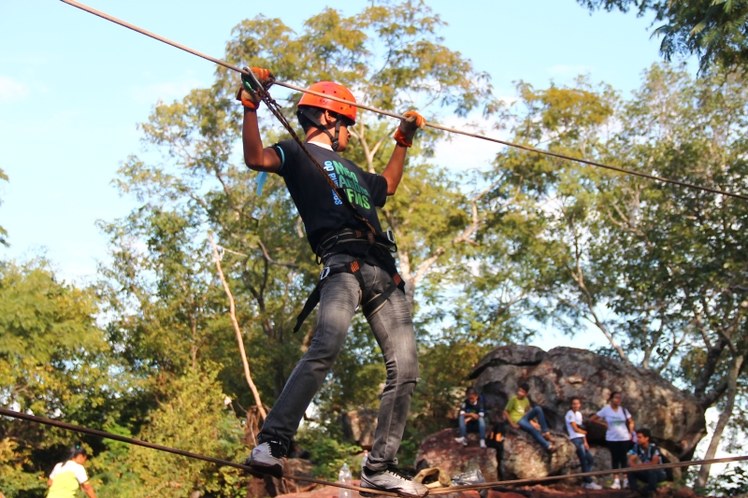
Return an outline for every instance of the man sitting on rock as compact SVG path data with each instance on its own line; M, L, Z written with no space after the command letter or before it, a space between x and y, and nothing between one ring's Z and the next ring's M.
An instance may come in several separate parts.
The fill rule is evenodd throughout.
M516 395L511 397L506 406L504 413L504 417L514 429L520 428L524 430L534 437L543 448L551 454L557 449L550 441L550 434L542 408L538 406L531 407L531 403L528 396L529 392L529 384L525 383L521 383L518 387Z
M629 467L637 467L649 464L649 465L662 463L662 457L660 452L654 443L650 441L651 433L649 429L645 428L636 430L637 442L634 446L628 453L628 459ZM666 474L664 470L659 469L633 471L628 473L628 478L630 489L634 490L638 490L638 480L647 484L643 491L644 496L651 496L655 493L658 483L665 480Z
M467 444L467 432L478 432L480 439L480 448L486 448L486 435L485 408L483 399L474 388L471 387L466 390L466 398L462 404L458 417L460 436L454 440L466 446Z

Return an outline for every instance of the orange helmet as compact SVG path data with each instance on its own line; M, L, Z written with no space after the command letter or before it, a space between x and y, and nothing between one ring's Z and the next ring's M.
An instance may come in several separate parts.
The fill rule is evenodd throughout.
M354 105L340 102L308 93L304 93L301 98L298 104L299 107L304 106L314 107L328 110L341 115L349 120L355 125L357 109ZM312 84L308 89L312 91L329 95L354 103L356 102L352 93L345 87L337 83L328 81L323 81Z

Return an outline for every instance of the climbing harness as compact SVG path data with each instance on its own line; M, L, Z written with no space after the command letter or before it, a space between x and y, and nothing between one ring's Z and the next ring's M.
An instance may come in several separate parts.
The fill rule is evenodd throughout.
M748 195L728 191L637 171L630 169L540 149L528 146L443 126L432 122L427 122L426 126L434 129L488 141L530 152L588 165L655 181L726 196L748 201ZM247 74L247 72L236 66L183 45L119 19L101 11L97 10L73 0L61 0L62 2L149 37L234 71ZM296 91L322 97L394 118L402 119L405 117L395 113L339 98L332 95L328 95L281 81L275 81L274 84ZM267 92L262 92L267 99Z
M381 308L393 292L397 289L404 291L405 283L397 271L391 255L396 252L397 248L392 230L388 230L383 237L372 232L350 229L343 229L324 238L315 251L317 255L318 263L323 262L336 254L348 254L355 258L350 262L334 265L323 266L318 282L310 294L297 318L293 331L297 332L303 323L319 302L322 287L330 276L340 273L346 273L353 274L357 279L362 292L362 298L368 298L362 304L362 309L365 316L370 316ZM362 266L367 263L374 263L385 269L391 277L381 292L369 297L365 293L366 288L361 271Z

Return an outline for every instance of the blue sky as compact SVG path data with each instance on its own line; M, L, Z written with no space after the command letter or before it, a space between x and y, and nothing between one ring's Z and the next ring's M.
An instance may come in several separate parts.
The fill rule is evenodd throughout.
M22 261L44 254L63 279L78 284L94 281L97 261L107 261L106 237L95 227L95 220L111 221L126 214L136 205L133 199L120 197L111 184L121 163L131 154L142 153L138 123L145 122L156 101L178 99L193 88L207 86L213 81L213 64L55 0L1 0L0 5L0 163L10 182L0 184L0 223L9 233L10 248L0 248L0 259ZM573 0L479 0L468 2L437 0L427 2L449 24L442 33L445 45L473 61L475 68L491 75L497 96L514 96L514 81L522 79L538 87L568 82L581 73L588 74L593 82L608 82L625 95L638 87L643 70L658 59L658 41L650 38L649 20L630 14L597 12L591 15ZM261 15L281 18L288 26L299 30L304 20L329 5L350 16L368 4L363 0L337 2L216 0L199 2L191 0L88 0L87 5L221 59L225 43L231 36L231 29L243 19ZM489 161L497 145L464 138L444 149L444 164L449 164L448 150L471 155L476 164Z

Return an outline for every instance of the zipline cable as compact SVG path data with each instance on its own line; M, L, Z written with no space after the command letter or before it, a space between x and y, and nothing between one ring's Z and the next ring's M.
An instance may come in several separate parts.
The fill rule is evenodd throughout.
M248 466L225 460L165 446L133 438L76 425L56 420L24 413L0 407L0 415L26 420L36 423L58 427L67 430L115 440L152 449L212 463L222 466L227 466L247 471L251 470ZM499 486L513 486L540 483L591 476L602 476L626 471L628 469L612 469L571 474L488 482L432 489L429 494L433 495L472 490L487 489ZM720 464L744 461L748 461L748 455L702 460L694 460L654 465L646 465L635 468L638 470L646 470L669 469L708 464ZM371 492L371 489L297 475L284 475L283 478L358 491ZM399 496L395 493L377 490L377 495L394 496Z
M530 152L560 159L584 164L646 179L726 196L748 201L748 195L723 190L656 175L641 172L627 168L607 164L595 161L554 152L461 130L444 126L427 121L426 126L434 129L492 142ZM61 0L62 2L149 37L199 57L236 72L247 74L243 69L227 62L203 53L105 13L73 0ZM398 114L359 103L345 100L332 95L324 94L281 81L275 81L274 84L296 91L310 94L347 104L379 114L399 119L404 117Z
M225 460L165 446L133 438L68 423L56 420L24 413L0 407L0 414L10 417L56 427L71 431L119 441L134 445L204 461L222 466L232 467L249 472L251 468L245 465ZM366 491L365 489L355 486L331 482L306 476L292 475L284 478L324 485L329 485L359 491ZM378 494L396 497L397 494L384 491L377 491Z

